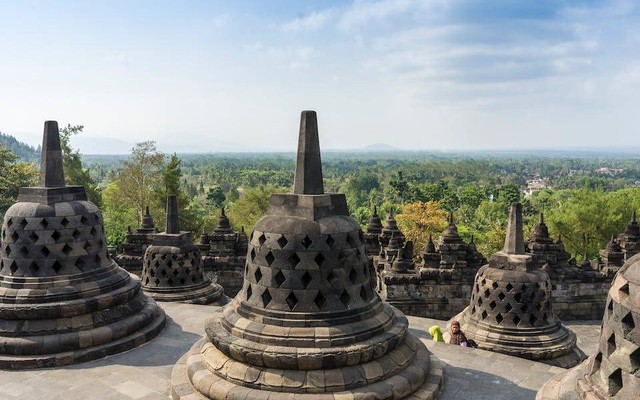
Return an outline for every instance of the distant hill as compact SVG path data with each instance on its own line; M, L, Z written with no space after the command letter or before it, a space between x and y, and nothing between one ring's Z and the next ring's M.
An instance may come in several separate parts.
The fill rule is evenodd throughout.
M394 152L399 151L401 150L393 146L383 143L379 143L370 145L364 147L361 151L370 152Z
M10 135L6 134L0 132L0 143L11 150L13 154L14 154L22 160L28 162L36 162L40 159L40 155L41 151L40 146L36 148L18 140L14 137Z

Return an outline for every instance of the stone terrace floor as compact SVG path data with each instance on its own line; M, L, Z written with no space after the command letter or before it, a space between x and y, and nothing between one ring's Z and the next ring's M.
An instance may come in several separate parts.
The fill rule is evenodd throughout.
M203 323L215 307L170 303L160 303L167 314L167 328L154 340L139 348L100 360L57 369L0 372L0 399L56 400L117 399L167 399L169 395L169 381L173 364L204 334ZM504 400L534 399L539 387L562 369L531 361L476 349L470 349L431 341L427 329L433 325L440 325L444 330L445 322L432 319L409 317L413 333L423 340L432 352L445 363L444 386L439 399L453 399ZM565 323L578 335L578 344L587 355L595 352L599 335L600 321Z

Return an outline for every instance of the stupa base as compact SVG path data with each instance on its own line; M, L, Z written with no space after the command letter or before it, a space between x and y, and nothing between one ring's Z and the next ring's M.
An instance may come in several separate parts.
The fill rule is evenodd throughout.
M195 286L190 286L177 288L161 289L155 288L151 289L143 287L145 294L157 301L164 302L180 302L190 304L223 306L229 302L230 298L224 294L224 290L221 285L209 282L204 283L206 284Z
M392 400L428 400L436 398L443 384L443 371L441 362L422 345L417 350L416 362L401 373L373 383L352 389L337 391L336 386L345 386L359 379L375 379L374 375L383 375L384 371L380 364L374 369L374 362L358 367L361 376L345 374L348 369L335 369L310 371L298 370L285 371L273 369L264 369L260 376L255 376L255 381L262 379L283 385L279 391L267 390L243 386L225 379L208 369L203 361L203 357L209 357L213 347L215 357L227 358L216 360L218 364L229 364L226 368L227 377L239 373L238 380L245 380L246 364L230 359L220 352L203 338L178 360L172 372L171 383L171 395L174 400L255 400L259 399L284 400L340 400L344 399L375 400L387 399ZM420 375L427 373L426 379L419 384L414 384ZM304 393L305 389L317 391L313 393Z
M513 327L502 327L475 321L468 317L467 309L466 309L452 319L460 322L462 330L467 338L476 341L479 348L513 356L532 360L550 365L569 369L586 359L586 355L577 347L575 334L563 326L559 321L542 327L523 328Z
M0 369L26 369L59 367L67 365L89 361L120 353L137 347L153 339L162 331L165 326L166 319L164 311L152 300L148 299L147 303L141 311L117 322L95 328L61 334L52 334L41 336L28 336L19 338L24 344L23 348L30 353L38 353L32 348L40 348L44 350L61 349L71 347L71 351L49 352L41 354L0 354ZM4 342L13 341L17 338L9 337L0 337L0 341Z
M557 375L546 383L537 393L536 400L558 400L605 399L608 397L600 397L587 387L582 387L579 393L579 387L584 386L581 381L587 373L588 365L588 360L575 368Z

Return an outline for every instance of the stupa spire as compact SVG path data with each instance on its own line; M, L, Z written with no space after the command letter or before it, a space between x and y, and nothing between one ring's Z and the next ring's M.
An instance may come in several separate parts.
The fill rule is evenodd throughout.
M176 195L167 195L166 218L166 226L165 233L170 234L176 234L180 233L178 218L178 214L177 199Z
M319 140L318 135L317 116L315 111L302 111L300 125L296 167L295 172L293 194L323 194L324 192Z
M522 207L521 203L511 203L510 210L507 231L503 251L508 254L524 254L525 252L523 226Z
M42 147L41 158L40 187L65 187L65 180L63 166L63 162L58 125L57 121L46 121L44 127L43 142Z

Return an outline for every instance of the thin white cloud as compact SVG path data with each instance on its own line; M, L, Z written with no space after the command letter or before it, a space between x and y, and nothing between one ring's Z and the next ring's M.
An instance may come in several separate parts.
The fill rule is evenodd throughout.
M211 27L215 29L220 29L225 27L229 24L230 20L230 15L228 14L222 14L216 16L211 19L210 26Z
M441 4L446 4L446 0L382 0L378 1L360 0L356 0L347 7L338 8L334 7L313 12L309 14L298 17L281 25L280 28L285 31L293 32L302 31L314 31L330 25L335 25L340 29L348 31L373 23L383 21L389 18L412 12L421 12L425 11L429 8Z
M282 30L287 32L310 31L315 31L324 27L333 20L338 13L338 9L331 8L325 10L314 12L304 16L299 17L291 21L284 23L281 27Z
M386 0L374 2L360 0L356 0L351 6L344 11L340 18L338 25L341 29L349 30L358 27L371 23L373 21L379 21L408 12L430 2L421 0Z
M279 47L266 45L261 42L257 42L248 46L244 49L255 53L257 57L264 59L280 67L290 70L297 70L306 69L310 67L312 61L318 57L318 52L313 46L294 46L288 45Z
M640 61L636 61L629 64L620 72L616 78L616 84L623 86L626 85L636 85L640 84Z

